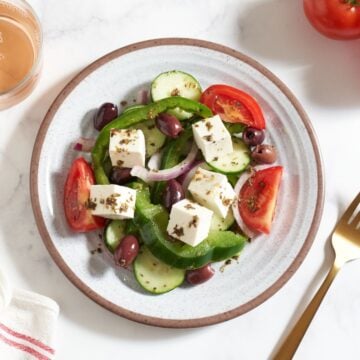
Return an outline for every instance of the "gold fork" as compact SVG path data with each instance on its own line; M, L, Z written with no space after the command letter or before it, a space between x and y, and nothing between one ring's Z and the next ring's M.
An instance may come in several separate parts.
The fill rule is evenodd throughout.
M313 298L292 330L288 335L283 344L274 357L273 360L288 360L292 359L304 335L331 284L339 270L346 262L360 258L360 211L354 213L357 207L360 203L360 192L347 209L337 224L332 236L332 245L335 252L335 259L332 267L316 294Z

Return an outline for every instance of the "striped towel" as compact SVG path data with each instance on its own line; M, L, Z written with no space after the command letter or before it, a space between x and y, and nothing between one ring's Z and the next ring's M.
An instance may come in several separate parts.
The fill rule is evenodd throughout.
M9 283L0 270L0 359L5 360L50 360L54 359L54 353L53 345L55 329L59 311L58 304L49 298L27 291L15 289L13 291Z

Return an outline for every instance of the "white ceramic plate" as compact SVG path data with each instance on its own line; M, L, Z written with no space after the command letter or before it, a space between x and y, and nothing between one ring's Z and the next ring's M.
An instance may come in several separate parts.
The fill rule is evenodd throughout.
M212 324L232 318L252 309L272 295L288 280L301 263L310 247L317 229L322 211L323 195L323 176L318 146L309 120L298 102L282 82L257 62L233 50L217 44L192 39L162 39L142 42L114 51L87 67L67 85L54 102L44 120L39 132L33 154L31 173L31 186L33 207L39 230L50 253L60 268L74 284L95 301L117 314L136 321L159 326L174 327L192 327ZM94 108L107 101L118 103L122 100L132 100L138 89L146 87L157 74L171 69L179 69L194 75L200 82L204 89L211 84L222 83L241 88L255 97L261 105L266 117L268 142L276 145L279 156L278 163L284 166L285 172L279 196L273 228L270 236L260 236L245 248L238 262L226 267L224 272L217 271L213 279L207 283L196 287L182 287L161 296L155 296L144 293L136 283L130 271L114 268L110 259L103 254L90 254L101 242L97 233L87 234L76 234L70 231L65 221L63 209L63 189L66 175L71 163L79 154L72 150L73 143L79 136L95 136L91 121Z

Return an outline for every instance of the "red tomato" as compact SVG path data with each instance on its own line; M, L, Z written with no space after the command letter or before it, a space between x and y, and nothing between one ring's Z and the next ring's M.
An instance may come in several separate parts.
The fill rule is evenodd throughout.
M74 161L71 167L65 184L64 199L64 203L65 215L69 225L75 232L85 232L101 228L105 225L105 219L98 217L92 216L91 211L87 206L90 195L90 188L95 182L94 174L90 165L86 162L84 158L80 157Z
M260 232L268 234L270 233L273 218L276 205L277 196L283 170L282 166L276 166L254 172L241 188L239 196L239 208L240 214L245 224L251 229Z
M304 10L306 15L313 26L321 33L329 38L342 40L347 39L355 39L360 38L360 0L304 0Z
M209 107L215 114L219 114L223 121L233 123L242 123L246 125L260 129L265 129L265 120L261 109L256 100L248 94L238 89L225 85L212 85L203 92L199 101Z

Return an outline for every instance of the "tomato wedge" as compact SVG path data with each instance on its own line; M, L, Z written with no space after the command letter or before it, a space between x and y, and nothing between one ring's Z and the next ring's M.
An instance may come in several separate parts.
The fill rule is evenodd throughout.
M223 121L233 123L241 123L259 129L265 129L265 121L263 113L257 101L250 95L236 88L226 85L212 85L203 92L200 99L200 102L209 107L215 114L219 114Z
M254 172L244 184L240 191L239 198L239 207L240 215L245 224L252 230L268 234L270 233L273 218L275 210L278 191L283 171L283 167L279 166L275 166Z
M104 227L105 223L105 219L91 215L91 211L87 206L90 195L90 188L95 182L93 171L89 164L88 164L84 158L80 157L74 161L71 167L65 184L64 197L64 206L66 219L71 229L77 232L85 232L95 230Z

